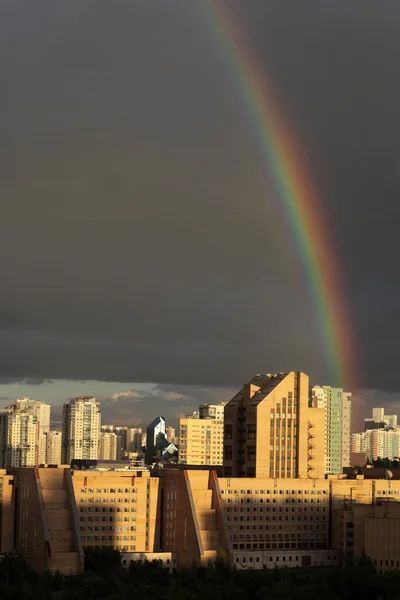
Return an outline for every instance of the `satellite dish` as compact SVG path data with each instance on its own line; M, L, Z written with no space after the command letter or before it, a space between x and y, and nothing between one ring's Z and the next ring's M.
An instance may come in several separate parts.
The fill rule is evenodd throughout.
M390 480L393 479L393 474L391 470L387 469L386 471L385 469L385 478L386 480Z

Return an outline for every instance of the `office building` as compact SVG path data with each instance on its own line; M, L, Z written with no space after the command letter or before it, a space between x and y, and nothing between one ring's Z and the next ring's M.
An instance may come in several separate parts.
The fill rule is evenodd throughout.
M110 432L101 432L100 435L99 460L117 460L117 434Z
M223 465L223 438L224 416L224 407L226 403L219 405L203 405L191 415L179 418L179 437L178 444L179 448L178 461L181 464L196 465Z
M82 396L74 399L63 405L62 432L62 460L63 464L70 464L73 459L97 459L99 455L99 443L101 420L99 404L94 397L88 396Z
M166 424L164 418L158 415L149 425L147 428L146 443L146 464L150 464L160 458L164 449L169 445L166 435Z
M351 433L351 394L340 388L333 388L329 386L315 386L312 388L311 405L316 408L321 408L325 410L325 474L339 474L343 472L343 467L348 467L350 463Z
M68 467L48 468L14 468L8 472L0 470L0 553L9 553L15 550L25 555L30 565L39 573L56 569L65 575L82 572L84 547L114 547L128 557L143 554L141 558L174 557L178 568L208 563L216 559L219 551L223 550L229 563L239 569L272 569L278 567L338 567L348 553L360 558L365 552L380 572L400 568L400 480L365 479L361 474L351 480L334 474L322 479L218 477L214 470L187 469L179 465L167 465L155 472L131 470L109 470L104 466L99 470L71 471Z
M311 478L322 477L325 471L324 462L324 444L325 412L324 408L309 408L309 377L300 372L257 375L238 392L226 405L224 411L224 453L223 460L225 477L290 478Z
M0 464L2 467L13 466L33 466L39 464L42 458L41 453L43 435L49 430L50 424L50 406L42 402L26 398L15 400L15 403L7 407L0 415Z

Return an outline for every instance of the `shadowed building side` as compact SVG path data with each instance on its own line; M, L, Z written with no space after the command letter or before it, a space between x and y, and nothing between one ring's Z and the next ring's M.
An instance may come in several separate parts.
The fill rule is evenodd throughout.
M177 553L177 567L189 567L196 563L205 565L216 560L219 551L223 551L229 561L231 557L231 545L227 526L223 511L217 477L214 471L182 470L167 469L164 474L163 525L162 547L167 551Z
M82 573L84 564L83 549L79 533L74 494L70 481L70 470L66 467L58 468L14 468L14 499L17 518L15 530L15 549L25 555L29 563L36 572L42 573L47 570L58 571L65 575Z

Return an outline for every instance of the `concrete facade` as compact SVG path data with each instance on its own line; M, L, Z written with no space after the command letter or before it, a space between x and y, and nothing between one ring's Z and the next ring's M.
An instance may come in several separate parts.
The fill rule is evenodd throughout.
M179 464L198 465L223 465L223 435L224 423L223 418L201 417L199 412L199 416L189 416L179 418L179 441L178 445L179 449L178 460Z
M99 451L99 460L117 460L117 443L118 439L116 434L111 432L100 432Z
M76 501L76 505L79 516L79 529L83 545L87 547L99 547L110 546L124 552L155 552L160 550L159 529L161 524L160 517L160 502L161 498L159 493L160 479L155 477L151 477L148 471L106 471L72 471L72 480Z
M71 472L68 467L50 468L15 468L9 473L0 471L1 509L0 553L18 551L25 554L32 567L40 574L47 569L58 570L65 574L82 572L84 547L113 547L121 551L127 560L167 560L173 556L177 568L214 561L220 551L237 568L265 569L279 567L338 566L348 551L359 557L365 552L380 571L400 568L400 480L366 479L359 474L354 480L331 475L328 479L246 478L217 477L214 470L188 469L172 465L153 476L149 472L94 470Z
M43 573L48 569L53 571L58 570L65 575L83 572L83 548L79 534L76 508L69 468L16 468L14 472L13 487L15 515L13 547L19 552L25 555L30 565L39 573Z
M224 414L224 471L226 476L268 478L324 477L324 441L325 419L324 409L309 407L309 377L300 371L273 375L257 375L239 391L225 407Z

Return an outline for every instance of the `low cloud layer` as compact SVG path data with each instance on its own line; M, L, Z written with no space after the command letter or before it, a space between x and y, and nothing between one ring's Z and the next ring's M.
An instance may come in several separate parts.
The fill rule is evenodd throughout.
M100 403L103 424L108 424L146 427L156 416L163 416L170 425L176 426L179 416L189 414L198 409L199 404L210 403L218 403L231 400L236 390L228 388L207 388L192 386L179 386L157 385L150 391L146 391L133 389L121 392L117 392L107 397L96 396ZM62 406L52 406L52 421L61 421Z

